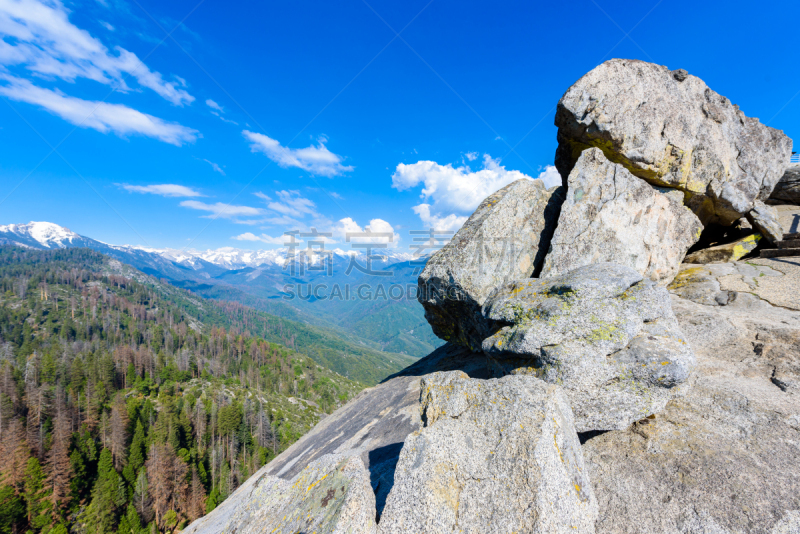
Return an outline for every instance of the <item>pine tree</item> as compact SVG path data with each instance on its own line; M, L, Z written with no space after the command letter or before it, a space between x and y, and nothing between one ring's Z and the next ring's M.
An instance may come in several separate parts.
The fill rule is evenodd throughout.
M34 457L29 459L25 470L24 497L26 503L26 507L28 523L36 529L40 529L50 524L51 517L50 510L49 493L45 484L45 474L38 459Z
M126 462L127 429L128 423L127 409L122 395L118 393L112 408L110 425L111 423L111 451L116 469L121 470Z
M171 470L172 464L170 456L172 448L165 444L160 445L152 444L149 451L146 465L149 493L152 499L156 522L159 526L163 524L163 516L169 508L171 498L172 484L172 475Z
M0 518L3 518L0 522L0 534L12 534L20 531L19 526L26 518L26 510L25 503L20 495L15 491L13 487L3 484L0 488Z
M68 503L70 499L70 482L72 471L69 453L70 437L67 409L63 399L63 392L59 389L56 395L56 412L53 426L51 447L47 454L47 462L48 474L47 483L51 492L50 497L53 507L54 520L57 515Z
M206 499L205 490L199 476L196 466L192 471L191 491L189 504L187 512L190 520L194 520L205 514Z
M0 482L17 489L21 488L25 478L25 471L30 454L25 437L25 432L22 422L18 419L12 420L4 431L0 443L0 450L3 460L0 464Z
M115 531L119 509L126 501L126 494L123 481L113 466L113 459L111 453L108 449L102 449L98 466L98 478L92 490L90 503L83 513L83 518L88 532L100 534Z

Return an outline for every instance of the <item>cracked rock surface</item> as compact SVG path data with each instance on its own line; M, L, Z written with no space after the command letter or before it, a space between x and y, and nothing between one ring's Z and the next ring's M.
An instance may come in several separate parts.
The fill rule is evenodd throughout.
M562 205L557 227L541 273L542 278L559 275L581 266L595 263L612 262L631 267L645 277L663 285L668 284L675 276L686 252L699 238L703 228L699 220L683 203L683 195L678 191L665 189L660 191L632 174L621 165L610 162L598 148L591 148L583 152L569 175L566 199Z
M380 534L414 532L437 533L463 532L468 533L507 532L553 533L593 532L597 511L596 500L584 468L581 447L574 428L568 400L558 387L527 376L508 376L501 379L476 380L459 371L431 374L422 380L421 411L426 426L408 436L401 452L393 489L389 496L380 524Z
M250 478L240 492L246 488L247 503L240 503L226 518L219 514L211 514L193 523L185 532L235 532L243 534L267 532L285 534L293 534L299 532L323 532L333 534L372 534L376 533L375 510L375 496L370 485L370 475L359 456L329 454L321 457L304 468L300 473L290 480L264 474Z
M684 272L699 269L673 282L673 308L683 332L697 354L696 372L687 394L668 403L664 410L652 418L634 423L629 429L604 433L585 442L585 458L600 506L597 532L620 533L738 533L771 534L800 532L800 420L800 312L777 307L758 297L758 285L787 276L766 265L738 263L698 267L689 265ZM735 281L750 291L735 291L735 298L724 288ZM726 299L717 298L722 291Z
M681 392L694 364L694 356L690 347L684 340L672 311L667 291L628 267L610 263L585 266L552 278L519 280L499 288L484 304L483 314L499 326L495 334L483 341L483 349L499 374L531 374L544 381L562 386L570 399L578 431L622 429L634 421L660 411L669 400Z

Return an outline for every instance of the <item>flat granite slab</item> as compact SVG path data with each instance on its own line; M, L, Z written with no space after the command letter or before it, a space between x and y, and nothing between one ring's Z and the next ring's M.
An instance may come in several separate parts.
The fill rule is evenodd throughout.
M683 264L678 275L669 287L670 291L681 297L695 300L699 299L706 305L726 305L731 298L735 298L735 292L749 293L775 306L800 311L800 257L781 257L779 258L757 258L737 262L701 265Z

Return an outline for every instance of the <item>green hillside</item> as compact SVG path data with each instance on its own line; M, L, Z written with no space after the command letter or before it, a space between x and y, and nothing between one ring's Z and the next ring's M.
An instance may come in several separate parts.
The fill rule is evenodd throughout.
M214 508L255 471L309 430L315 423L358 393L365 386L327 368L299 350L300 346L319 349L313 357L330 357L338 344L310 329L235 305L209 301L160 282L132 268L87 249L42 251L0 246L0 455L0 532L117 532L126 534L171 531ZM292 348L263 339L260 333L292 340ZM340 361L358 359L345 354Z

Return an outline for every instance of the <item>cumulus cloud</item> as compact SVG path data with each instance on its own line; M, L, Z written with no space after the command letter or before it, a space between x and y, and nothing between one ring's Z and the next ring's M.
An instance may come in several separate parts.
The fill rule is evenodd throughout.
M157 139L164 142L178 146L195 141L199 134L196 130L143 113L124 105L85 100L65 95L59 91L50 90L35 86L27 80L6 75L0 75L0 90L0 94L14 100L36 105L57 116L77 126L84 128L92 128L103 133L112 132L122 137L129 135L141 135Z
M272 198L262 192L257 192L253 194L264 201L268 202L272 200Z
M160 73L151 70L133 53L121 47L115 47L113 54L97 39L85 30L79 28L69 21L69 10L59 1L20 0L0 2L0 33L4 38L0 43L0 63L6 66L21 66L41 77L60 78L71 82L78 78L90 79L113 87L122 92L130 90L124 78L126 74L137 80L140 86L149 88L174 105L182 106L191 103L195 98L187 92L184 80L176 77L174 81L165 81Z
M515 170L510 171L500 164L499 159L493 159L486 153L483 160L483 169L473 172L468 165L454 168L451 164L441 165L432 161L422 161L412 164L399 164L392 176L392 186L401 192L422 184L421 199L433 199L433 205L438 209L454 211L473 211L485 197L516 180L531 177Z
M224 170L217 164L206 159L202 159L204 161L210 165L214 171L219 173L223 175L224 177L225 173Z
M263 209L240 205L231 205L220 202L212 204L191 200L187 200L180 203L182 207L209 212L209 214L202 217L207 218L220 218L235 219L238 217L250 217L263 214ZM234 221L247 224L252 221Z
M364 227L359 226L356 221L349 217L339 220L333 230L334 238L344 242L355 243L360 243L385 244L387 248L397 248L401 237L395 231L391 224L384 220L380 219L372 219L369 224Z
M543 180L545 187L549 188L554 186L558 186L562 185L562 179L555 166L550 165L545 167L545 170L541 172L537 178Z
M448 231L456 231L460 229L466 221L468 217L451 214L443 217L437 216L431 214L431 206L424 203L411 208L419 217L425 228L443 232Z
M466 214L473 212L486 197L505 186L519 179L535 179L519 171L507 170L498 160L485 153L483 157L482 168L474 171L467 165L454 168L451 164L441 165L432 161L421 161L411 164L399 164L392 176L392 186L400 192L422 185L420 197L424 202L411 208L419 217L425 227L443 231L459 229L467 219ZM554 166L547 166L538 176L548 188L561 183L561 178ZM477 153L471 152L463 155L468 161L477 160Z
M124 184L117 184L124 189L130 192L149 194L154 194L167 197L198 197L203 195L196 191L188 187L175 184L162 184L143 186Z
M342 165L343 158L329 151L325 145L326 139L320 138L317 145L299 149L284 147L276 140L265 135L245 130L242 135L249 141L252 152L260 152L279 165L284 168L295 167L302 169L312 174L330 177L336 176L354 170L352 166Z

